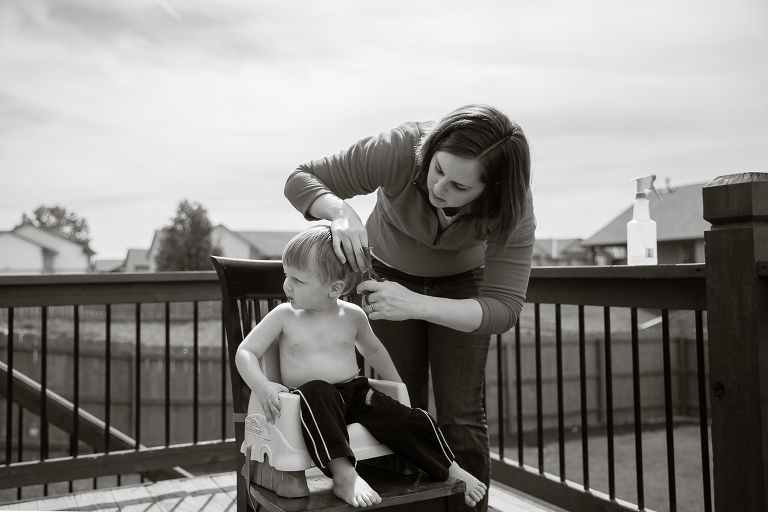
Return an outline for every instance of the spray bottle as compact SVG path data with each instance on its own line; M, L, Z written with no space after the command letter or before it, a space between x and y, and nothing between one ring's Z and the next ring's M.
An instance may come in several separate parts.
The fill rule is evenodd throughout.
M661 202L661 198L653 185L656 175L649 175L629 180L637 182L637 192L633 207L633 218L627 225L627 265L654 265L658 263L657 252L656 222L650 218L649 203L647 192L651 189Z

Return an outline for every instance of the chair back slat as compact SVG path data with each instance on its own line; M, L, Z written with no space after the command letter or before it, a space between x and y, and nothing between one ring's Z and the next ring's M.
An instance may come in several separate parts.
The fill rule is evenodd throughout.
M233 394L233 409L235 413L247 412L250 390L239 374L235 365L235 358L237 349L244 337L262 317L261 301L268 301L271 310L275 305L286 298L282 286L284 281L282 263L277 261L246 260L211 256L213 263L218 275L222 292L224 321L226 330L229 365ZM267 370L265 374L268 379L279 381L279 357L277 353L277 346L273 345L263 358L262 365L266 365ZM238 389L240 393L233 392Z

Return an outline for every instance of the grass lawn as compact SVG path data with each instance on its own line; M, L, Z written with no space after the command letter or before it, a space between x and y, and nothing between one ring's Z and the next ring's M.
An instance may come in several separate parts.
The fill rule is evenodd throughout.
M677 510L681 512L698 512L704 509L699 426L692 424L680 424L674 429L676 496ZM666 432L662 426L644 426L642 438L643 448L643 465L645 508L659 512L670 511L666 451ZM637 492L634 433L626 427L616 428L614 442L616 497L637 504ZM590 488L608 494L608 464L606 436L602 433L589 433L589 470ZM582 453L581 436L577 431L566 436L565 448L566 458L565 474L567 479L583 485ZM544 457L544 470L549 473L560 476L558 441L545 438ZM538 454L534 432L532 438L526 436L524 448L524 461L527 466L538 467ZM516 437L506 439L505 457L518 460ZM497 447L492 447L492 451L498 452Z

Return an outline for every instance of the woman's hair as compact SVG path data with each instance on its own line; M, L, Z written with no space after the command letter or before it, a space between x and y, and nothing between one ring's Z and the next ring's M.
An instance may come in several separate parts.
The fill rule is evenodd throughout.
M491 249L501 249L517 225L525 216L527 209L527 197L531 179L529 146L522 129L496 108L486 105L468 105L453 111L440 120L432 130L421 140L416 149L416 157L425 183L429 166L436 151L443 151L458 157L476 160L481 170L480 181L486 185L482 195L474 201L467 216L486 219L488 231L499 236L498 246Z
M283 251L282 258L283 263L304 271L317 272L323 283L328 283L341 279L345 284L342 295L348 294L356 284L355 275L348 264L342 264L334 253L330 226L315 226L300 233L290 240Z

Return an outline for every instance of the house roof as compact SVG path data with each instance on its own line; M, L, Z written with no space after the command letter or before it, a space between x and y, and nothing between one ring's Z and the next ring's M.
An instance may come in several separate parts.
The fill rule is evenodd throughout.
M7 235L13 236L22 240L26 242L37 246L46 251L48 251L54 254L58 254L58 251L42 242L33 239L25 236L13 230L11 231L0 231L0 236Z
M94 262L94 272L102 272L106 273L115 271L121 267L126 260L120 259L96 259Z
M700 183L659 190L663 202L659 201L653 193L648 194L651 218L657 223L657 241L668 241L704 239L704 230L708 230L711 224L703 219L703 210L702 189L705 183ZM581 243L585 246L598 246L625 245L627 241L627 223L632 220L632 208L631 204L627 209L588 239Z
M62 239L66 241L77 245L82 247L83 251L90 256L96 255L96 252L92 250L87 242L73 240L67 237L65 234L58 230L40 226L35 225L30 223L31 224L20 224L15 227L14 231L24 227L31 227L35 229L40 230Z
M270 256L278 258L282 256L282 252L289 241L298 234L298 231L231 231L245 240L260 253L265 256Z

